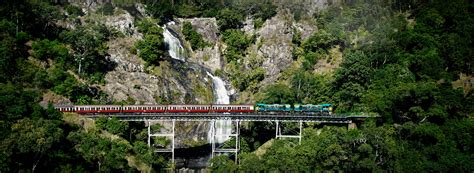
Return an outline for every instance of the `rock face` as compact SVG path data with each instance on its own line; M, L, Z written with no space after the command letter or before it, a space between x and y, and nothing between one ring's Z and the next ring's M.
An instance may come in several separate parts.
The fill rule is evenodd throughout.
M203 36L203 39L212 45L199 50L191 50L189 42L187 46L190 51L190 56L189 61L196 63L209 69L213 72L223 67L224 63L222 58L222 54L221 50L222 44L218 35L218 30L217 23L215 18L201 18L183 19L178 19L179 27L178 31L181 31L183 21L184 22L190 22L193 27L197 32Z
M312 16L317 12L325 8L326 8L330 5L340 4L343 3L343 0L274 0L273 2L281 8L292 9L296 8L297 9L309 16Z
M255 45L253 46L254 50L256 47L259 56L264 57L263 67L266 71L266 76L263 83L270 83L275 81L278 77L280 72L285 69L291 64L292 60L292 54L293 46L291 42L292 38L292 32L291 23L287 22L284 14L279 14L274 17L266 21L262 27L256 32L259 36L257 39L257 43L261 42L261 46Z
M172 60L162 62L159 66L146 68L143 60L136 55L131 53L133 46L142 37L133 24L134 18L127 11L123 11L117 15L107 16L104 21L107 26L115 28L123 33L125 37L112 40L108 42L108 48L109 59L117 64L116 68L105 76L106 84L103 89L109 96L113 97L115 101L126 101L133 104L179 103L207 103L212 102L212 91L211 89L212 83L206 74L204 69L196 65L184 63Z
M137 39L141 38L143 34L138 33L138 32L134 25L134 17L129 13L125 11L121 10L121 14L117 15L107 16L105 20L105 25L116 28L117 30L121 32L127 36L132 36Z
M275 82L279 77L281 72L290 67L293 61L292 56L292 52L295 45L292 42L293 35L297 32L301 35L301 39L304 40L317 30L315 23L311 20L306 20L294 21L292 14L285 10L281 10L272 18L266 21L261 28L255 29L253 19L247 18L242 29L248 36L256 35L257 41L248 49L247 56L242 60L248 63L252 56L257 56L263 60L262 67L266 70L265 77L260 86L264 86ZM217 22L215 18L198 18L184 19L180 18L172 28L183 37L181 33L182 22L190 22L195 29L202 35L205 40L212 45L199 50L191 50L189 43L186 44L191 56L186 61L198 64L213 71L223 69L226 65L223 58L223 54L226 46L218 35L219 31L217 26ZM317 8L325 8L321 1L317 1L321 6ZM227 85L228 90L235 91L231 86ZM229 78L227 75L222 77ZM239 94L234 92L230 94Z
M277 15L265 22L262 27L256 30L257 39L256 44L251 46L251 51L256 52L258 56L263 57L264 60L262 66L266 71L265 78L261 83L263 87L276 81L280 75L281 72L290 67L290 66L293 61L292 56L292 52L295 46L292 42L292 38L297 32L301 34L301 39L303 40L309 37L314 32L317 30L316 25L310 21L301 20L297 22L293 20L292 15L287 13L284 11L280 11ZM245 30L249 35L251 30ZM253 22L245 22L250 24ZM251 57L247 56L247 60Z

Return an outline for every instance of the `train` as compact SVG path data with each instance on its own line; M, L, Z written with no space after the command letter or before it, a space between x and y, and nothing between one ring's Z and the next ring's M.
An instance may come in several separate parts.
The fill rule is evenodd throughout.
M81 114L127 113L133 114L154 113L227 113L232 114L236 113L240 114L245 113L288 113L292 112L296 113L315 114L332 114L333 107L332 104L327 103L323 104L293 104L295 105L287 104L272 104L258 103L254 105L250 104L204 104L200 105L196 104L190 105L186 104L178 105L180 104L160 105L54 105L55 109L62 112L73 112Z

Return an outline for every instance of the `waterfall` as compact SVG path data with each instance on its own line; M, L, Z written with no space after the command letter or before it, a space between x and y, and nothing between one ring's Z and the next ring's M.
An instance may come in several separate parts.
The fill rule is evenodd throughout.
M224 84L224 81L218 77L212 75L211 73L207 72L207 75L211 77L213 81L214 94L216 99L216 104L228 104L230 103L228 94ZM230 136L224 136L232 133L231 123L233 123L229 120L218 120L215 122L216 132L216 137L215 142L219 143L223 143L230 138L228 137ZM210 142L212 137L211 134L211 130L213 129L210 129L208 134L208 139Z
M166 45L168 48L168 52L170 56L174 59L176 59L184 62L185 60L185 50L182 45L179 39L170 32L166 25L162 27L164 31L163 30L164 41Z

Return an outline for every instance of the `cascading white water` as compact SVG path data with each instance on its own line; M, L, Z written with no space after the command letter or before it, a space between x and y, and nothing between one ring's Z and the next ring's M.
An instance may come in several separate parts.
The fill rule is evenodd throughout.
M173 35L167 27L167 25L174 25L174 21L166 24L162 27L164 31L163 30L164 41L167 45L169 49L168 51L170 56L175 59L185 62L185 56L186 58L185 50L180 41L175 35ZM213 82L214 93L216 100L215 104L228 104L230 103L226 88L223 80L218 77L212 75L211 73L207 72L208 75L212 78ZM229 136L225 136L228 134L231 134L231 121L227 120L218 120L215 125L216 129L216 135L219 137L216 137L215 142L222 143L229 139ZM211 141L211 130L209 130L208 140Z
M211 73L207 72L208 76L209 76L213 79L214 94L216 98L216 104L228 104L230 103L228 93L225 87L224 81L218 77L212 75ZM217 120L215 125L216 135L215 142L218 143L222 143L229 139L229 135L228 137L227 135L231 134L231 129L232 131L231 124L232 122L229 120ZM211 133L211 129L210 128L208 140L211 141L212 136Z
M185 50L182 45L179 39L174 36L166 27L166 24L163 28L164 32L163 30L164 41L167 46L169 50L168 51L169 55L174 59L176 59L184 62L185 60Z

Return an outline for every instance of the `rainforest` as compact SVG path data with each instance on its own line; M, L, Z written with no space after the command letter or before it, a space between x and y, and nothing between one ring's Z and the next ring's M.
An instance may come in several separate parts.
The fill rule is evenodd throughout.
M468 0L258 0L66 0L3 0L0 6L0 172L295 172L474 172L474 43L474 4ZM371 114L351 125L320 122L284 123L288 133L300 128L301 139L276 139L274 121L244 121L237 123L239 134L237 138L226 134L234 133L230 120L219 120L214 123L195 121L173 121L172 125L157 121L126 121L118 117L91 117L79 112L65 111L68 106L115 105L122 113L127 106L151 105L209 105L245 105L274 113L270 105L288 105L288 116L301 105L314 105L328 116ZM226 145L240 144L234 154L210 154L213 141ZM150 132L169 132L172 126L173 138L165 136L150 136ZM170 146L174 149L173 156L156 151ZM218 139L209 136L219 134Z

